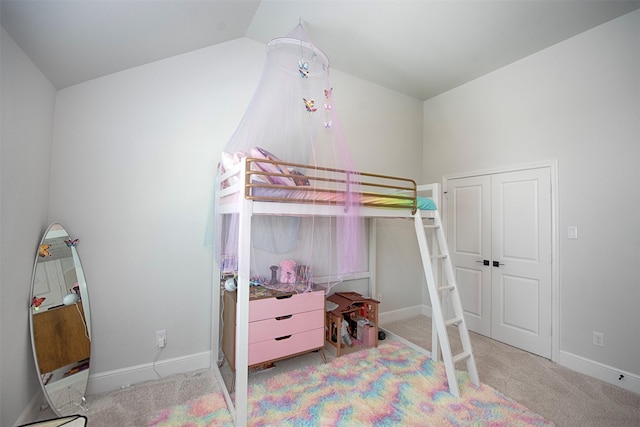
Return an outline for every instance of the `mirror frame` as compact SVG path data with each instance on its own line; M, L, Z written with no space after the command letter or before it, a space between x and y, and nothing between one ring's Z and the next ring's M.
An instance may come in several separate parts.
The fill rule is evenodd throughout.
M68 231L63 225L54 221L45 231L37 249L32 274L29 311L29 323L34 363L42 391L49 406L57 416L76 414L75 410L67 411L66 407L72 405L87 411L85 395L90 371L91 343L91 328L89 299L85 275L76 248L79 239L72 240ZM37 315L47 313L47 317L53 317L61 322L68 323L70 318L74 317L74 313L65 313L70 305L74 305L83 323L74 322L76 330L82 328L85 336L88 340L88 352L85 343L80 344L88 357L63 366L51 372L41 372L40 363L36 341L36 322L40 325L47 325L34 320ZM43 301L38 301L36 293L36 283L38 275L38 267L44 265L43 252L46 256L50 247L43 247L50 238L50 233L58 230L62 233L58 237L65 238L64 242L69 249L73 267L64 272L60 271L62 275L75 269L77 290L74 285L65 296L55 305L40 312L39 306ZM50 393L60 390L68 390L68 401L57 406ZM44 374L51 374L53 381L48 382L51 377L45 381ZM71 378L79 374L75 382ZM55 383L57 387L49 387Z

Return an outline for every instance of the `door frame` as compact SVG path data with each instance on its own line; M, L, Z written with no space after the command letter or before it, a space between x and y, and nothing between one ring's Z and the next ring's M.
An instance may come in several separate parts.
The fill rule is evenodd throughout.
M550 172L551 186L551 252L552 256L551 265L551 296L552 300L551 305L551 360L557 362L559 354L560 335L559 318L560 295L559 288L559 261L558 238L558 159L544 161L473 171L444 175L442 178L442 188L443 196L447 193L447 182L451 179L463 178L509 172L512 172L549 167ZM448 202L445 197L441 197L442 205L440 208L441 212L441 221L446 229Z

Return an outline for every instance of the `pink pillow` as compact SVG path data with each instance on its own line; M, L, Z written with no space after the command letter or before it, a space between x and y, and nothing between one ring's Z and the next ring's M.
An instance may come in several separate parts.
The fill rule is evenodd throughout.
M291 172L284 166L273 163L267 163L257 162L258 167L263 171L266 172L282 174L290 174ZM266 150L256 147L251 149L251 157L276 161L281 161L280 159ZM277 185L295 186L296 185L293 179L289 177L277 176L267 176L271 183Z

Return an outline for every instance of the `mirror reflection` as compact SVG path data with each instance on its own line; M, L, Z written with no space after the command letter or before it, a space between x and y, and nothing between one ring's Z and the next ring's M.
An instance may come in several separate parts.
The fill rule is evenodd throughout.
M77 251L78 239L72 239L60 223L54 223L46 231L41 241L37 252L32 282L31 320L31 328L34 357L44 394L51 408L59 415L66 415L76 413L81 409L85 409L85 394L89 373L90 351L91 344L89 304L86 281Z

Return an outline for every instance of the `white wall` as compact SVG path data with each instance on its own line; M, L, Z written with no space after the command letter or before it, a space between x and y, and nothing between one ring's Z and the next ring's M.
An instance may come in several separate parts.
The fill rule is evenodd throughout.
M59 91L57 99L52 161L51 217L60 220L79 241L78 249L88 282L92 317L92 376L145 364L207 352L210 348L212 257L207 234L210 217L215 167L222 147L235 128L251 96L260 73L260 67L248 66L261 58L264 47L244 40L237 40L104 77ZM159 356L155 341L155 330L167 330L167 344Z
M243 115L258 82L265 57L265 46L244 38L121 72L58 91L52 158L50 218L61 221L80 242L78 246L90 290L93 334L91 392L110 377L129 382L153 377L133 375L158 357L158 363L202 354L210 349L212 257L207 234L211 212L214 171L221 151ZM421 172L422 102L332 70L335 104L346 136L360 167L373 172L400 174L418 178ZM155 330L167 329L167 345L160 355L155 345ZM382 278L397 274L395 266L401 261L403 247L398 249L391 273L381 272Z
M421 184L422 128L422 102L382 87L333 70L331 74L336 108L345 134L345 138L353 154L354 162L359 169L368 172L412 178ZM376 298L381 294L380 312L389 312L415 306L420 300L424 279L413 222L402 220L377 219L377 295L371 296ZM352 285L348 282L333 289L340 292ZM361 292L366 290L354 289Z
M41 236L47 226L47 217L51 144L51 133L53 124L55 89L5 31L1 28L1 86L0 205L0 399L0 426L12 426L39 388L31 347L28 318L29 311L31 276L36 252Z
M427 181L438 180L444 175L554 159L559 162L559 246L560 278L559 289L560 363L578 367L585 359L597 368L614 368L607 379L617 383L616 369L640 377L640 239L640 224L637 219L640 206L640 171L640 11L636 11L563 42L424 103L424 177ZM592 346L592 330L605 333L605 348ZM579 240L567 240L567 226L578 226Z

